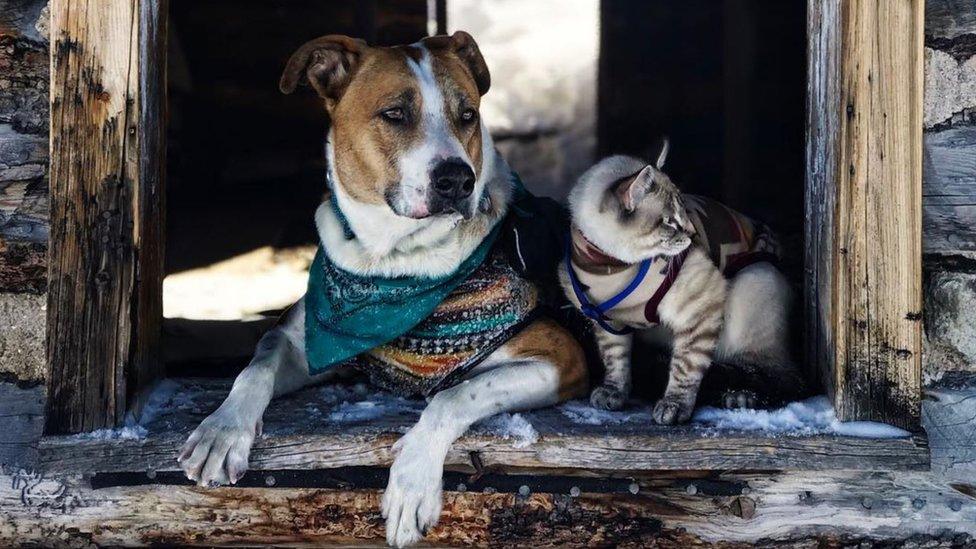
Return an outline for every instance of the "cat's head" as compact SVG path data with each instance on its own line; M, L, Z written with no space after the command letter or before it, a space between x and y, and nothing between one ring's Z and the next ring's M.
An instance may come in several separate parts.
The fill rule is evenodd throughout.
M651 257L677 255L690 246L695 229L689 218L679 190L662 170L668 151L668 144L666 140L657 161L652 165L640 159L628 156L612 156L600 161L583 174L569 195L570 206L574 225L592 243L608 255L628 263L635 263Z

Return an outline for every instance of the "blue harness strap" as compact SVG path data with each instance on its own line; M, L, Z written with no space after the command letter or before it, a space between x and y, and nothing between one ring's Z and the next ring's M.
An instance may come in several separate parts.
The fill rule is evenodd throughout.
M627 327L619 330L610 325L605 314L624 300L641 285L654 259L646 259L641 262L637 273L628 285L620 292L601 304L593 304L586 295L581 283L574 271L572 264L572 236L567 239L567 248L565 256L565 265L575 295L580 304L580 309L583 314L595 322L602 328L608 332L617 335L625 335L634 331Z

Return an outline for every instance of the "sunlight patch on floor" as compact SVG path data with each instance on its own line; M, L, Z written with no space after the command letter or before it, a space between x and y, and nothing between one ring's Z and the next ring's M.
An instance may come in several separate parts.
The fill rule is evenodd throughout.
M163 301L164 317L204 320L231 320L252 319L264 311L281 309L293 303L304 294L307 283L307 273L315 252L315 247L311 245L297 248L277 249L267 246L210 265L173 274L166 277L163 283Z

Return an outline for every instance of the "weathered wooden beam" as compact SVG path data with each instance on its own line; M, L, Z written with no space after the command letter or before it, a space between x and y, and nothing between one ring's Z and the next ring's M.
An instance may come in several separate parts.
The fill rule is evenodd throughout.
M807 197L808 283L807 295L809 359L825 365L822 375L842 420L872 419L912 429L919 428L921 361L921 218L923 50L923 2L919 0L893 0L889 2L816 0L809 5L810 96Z
M686 547L709 546L736 547L754 544L781 547L845 546L909 538L925 547L966 547L976 534L976 506L971 485L947 483L924 473L905 474L838 472L830 474L696 474L635 477L631 493L527 494L446 491L440 524L429 532L427 542L442 545L581 547L604 546ZM0 471L0 540L4 545L89 543L108 546L161 545L274 545L305 546L382 544L386 532L379 511L380 491L367 489L347 490L301 488L205 488L165 485L119 486L93 489L90 480L80 475L47 476L5 468Z
M46 430L51 433L75 432L116 425L126 410L127 397L158 373L158 339L161 305L162 250L162 179L163 147L162 106L165 29L165 11L159 0L115 0L91 3L55 0L51 4L52 73L51 96L51 225L48 305L48 358L51 369Z
M518 438L490 423L477 425L453 445L447 461L450 466L471 467L473 451L488 469L504 471L529 468L564 469L627 472L647 470L813 470L844 469L919 470L928 468L929 450L925 438L874 439L828 436L769 435L731 430L718 431L693 425L655 426L644 420L590 424L575 421L557 408L521 413L522 424L533 433L532 439ZM375 412L364 416L354 412L365 409L357 402L335 403L336 409L325 403L337 397L320 394L320 388L311 388L272 402L263 417L264 435L257 439L249 460L252 470L293 469L310 470L354 466L388 466L392 460L392 444L415 423L420 408L406 405L394 410L382 403L368 406ZM78 473L179 470L175 457L186 436L223 401L230 380L186 380L161 413L145 426L144 437L80 436L45 437L40 444L39 466L42 470ZM353 411L349 419L341 410Z
M924 170L924 226L923 243L925 253L941 253L976 252L976 152L976 126L962 126L939 131L926 133L924 138L925 152L923 164Z

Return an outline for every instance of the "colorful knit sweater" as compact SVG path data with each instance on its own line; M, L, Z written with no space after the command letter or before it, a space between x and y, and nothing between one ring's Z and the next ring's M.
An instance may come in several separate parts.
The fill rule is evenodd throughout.
M420 395L427 396L457 383L469 371L509 339L537 315L538 296L536 287L517 273L501 252L493 251L483 263L436 307L432 314L405 334L354 358L351 363L368 375L373 383L404 396Z
M778 242L769 228L718 202L701 196L683 195L683 199L696 232L692 245L701 247L725 276L730 278L746 266L763 261L777 262L779 255ZM605 253L574 227L570 257L572 269L587 299L594 305L603 303L618 295L634 281L640 269L640 264L625 263ZM659 323L658 306L677 278L689 250L675 256L652 258L649 269L640 284L623 300L604 315L614 324L634 328L646 328ZM574 294L571 299L578 308L582 306Z

